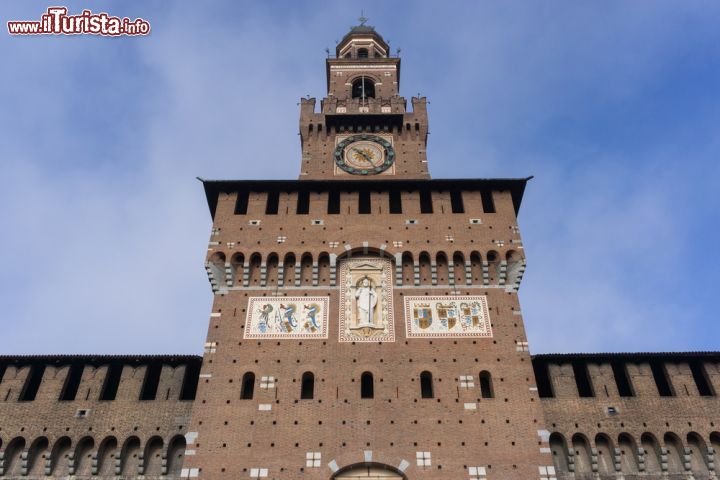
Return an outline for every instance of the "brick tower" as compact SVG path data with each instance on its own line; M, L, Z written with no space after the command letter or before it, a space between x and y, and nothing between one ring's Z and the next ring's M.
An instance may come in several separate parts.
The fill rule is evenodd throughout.
M545 479L551 459L517 294L525 264L516 218L527 179L429 179L426 156L428 121L425 97L406 99L400 96L400 59L391 55L386 40L363 21L346 35L326 62L327 92L317 113L315 99L301 99L300 128L302 155L299 180L237 181L203 181L213 223L206 265L214 296L204 358L190 426L183 476L204 478L345 479L349 478L394 479Z

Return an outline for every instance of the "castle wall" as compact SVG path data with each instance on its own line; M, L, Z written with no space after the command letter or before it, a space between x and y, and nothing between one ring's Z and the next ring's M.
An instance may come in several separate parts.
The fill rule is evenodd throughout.
M122 475L132 479L141 474L147 478L179 478L185 452L185 439L194 392L192 387L198 374L200 358L196 357L41 356L37 357L0 357L0 408L0 478L40 478L73 475L77 478L107 478ZM140 400L148 368L152 364L160 365L155 398L151 400ZM113 399L101 400L101 395L111 398L107 385L112 382L108 373L113 366L122 370ZM32 372L45 369L33 397ZM70 372L73 367L83 369L76 385L71 388ZM68 388L77 389L73 399L61 400L69 392ZM155 382L149 381L146 387L151 387Z
M565 355L537 355L533 360L537 367L547 368L552 388L541 388L541 401L547 427L551 433L550 444L559 479L595 478L655 478L700 479L715 478L716 465L715 456L720 443L720 405L715 388L720 357L716 354L609 354ZM589 397L579 397L580 387L573 373L573 363L587 367L594 395ZM665 372L669 390L662 385L661 372ZM624 368L628 381L622 381Z

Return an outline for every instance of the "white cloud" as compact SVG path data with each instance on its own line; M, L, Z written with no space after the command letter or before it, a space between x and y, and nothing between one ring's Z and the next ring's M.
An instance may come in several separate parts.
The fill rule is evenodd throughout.
M104 39L88 38L0 39L7 82L0 99L9 115L0 116L3 187L0 191L0 216L3 220L0 308L4 314L0 350L6 353L65 352L199 352L203 344L212 297L202 265L211 223L201 186L194 178L296 178L300 155L297 137L298 99L307 94L320 98L324 92L324 46L332 47L353 20L355 4L323 4L323 8L292 10L284 16L268 5L244 8L232 2L212 10L198 11L195 4L172 4L148 13L154 30L148 39ZM700 261L706 276L719 270L703 241L718 237L712 226L718 212L716 155L718 143L717 97L703 96L708 111L644 131L643 109L656 104L650 91L697 45L717 45L703 7L656 2L652 7L636 4L595 9L577 5L560 9L538 6L457 4L442 10L436 2L405 4L407 8L382 2L373 4L372 22L397 47L403 47L403 94L409 97L419 91L429 96L431 131L429 161L435 177L538 176L528 186L520 219L530 264L520 293L533 351L673 349L709 346L717 327L705 321L712 292L695 263ZM626 130L607 127L620 120ZM694 19L693 33L685 28Z

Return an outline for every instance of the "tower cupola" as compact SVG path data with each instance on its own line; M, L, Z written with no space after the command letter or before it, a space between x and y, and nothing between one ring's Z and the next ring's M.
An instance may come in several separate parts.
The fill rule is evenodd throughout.
M386 58L389 56L389 45L380 34L375 31L374 27L365 25L367 18L361 16L359 20L360 24L351 28L350 30L336 46L336 58L361 59Z

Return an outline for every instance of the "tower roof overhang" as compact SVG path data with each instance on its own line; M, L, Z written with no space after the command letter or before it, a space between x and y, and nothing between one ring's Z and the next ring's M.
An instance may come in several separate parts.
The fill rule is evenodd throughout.
M325 180L207 180L198 178L203 184L211 216L214 220L219 196L222 193L230 193L240 191L268 192L272 191L287 192L307 191L314 192L339 191L387 191L391 190L412 191L424 190L439 191L459 190L476 191L482 190L509 191L512 198L515 214L518 215L527 182L534 177L530 176L526 178L504 179L393 179Z

